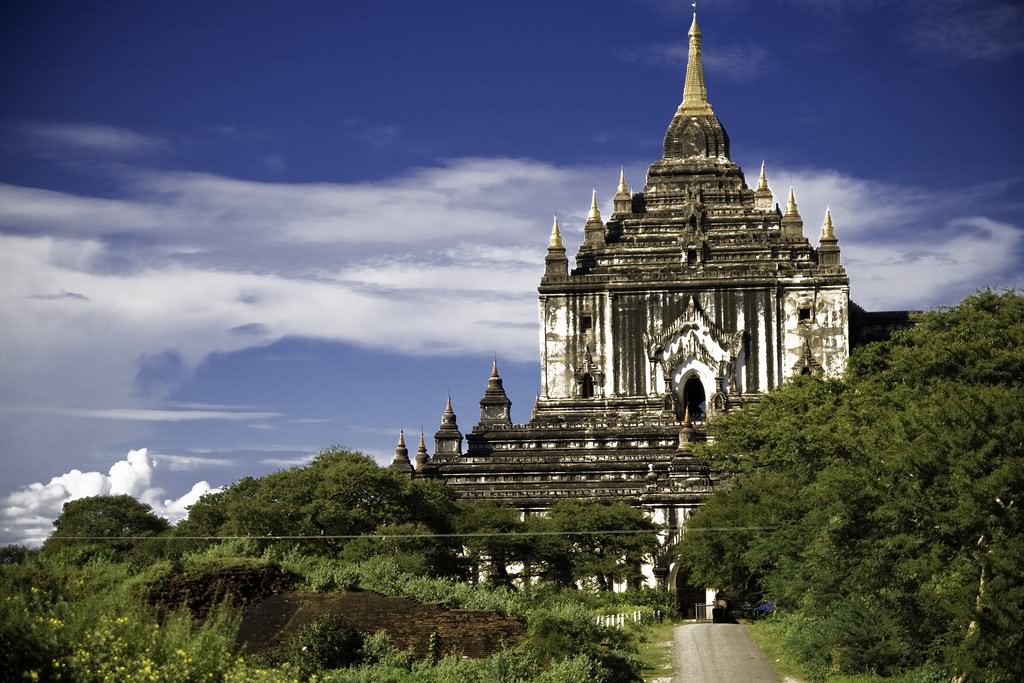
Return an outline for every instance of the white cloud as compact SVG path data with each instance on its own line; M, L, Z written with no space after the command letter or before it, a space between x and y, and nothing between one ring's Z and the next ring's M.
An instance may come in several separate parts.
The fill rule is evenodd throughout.
M169 471L190 471L212 467L227 467L236 464L233 460L225 458L203 457L204 456L168 454L155 453L151 455L155 461L159 463L166 463L167 467Z
M126 421L159 422L177 422L205 420L243 421L257 419L267 419L284 416L283 413L267 411L260 412L252 411L233 412L224 410L194 409L189 410L179 409L146 409L140 408L94 409L56 408L43 407L35 408L24 406L0 406L0 410L11 413L38 413L72 417Z
M31 123L16 127L16 132L35 143L50 148L76 148L90 151L122 155L133 155L151 153L167 147L167 140L154 136L146 135L127 129L104 125L81 124Z
M185 508L206 493L217 491L205 481L198 482L184 495L175 499L162 499L163 490L153 486L153 476L156 463L146 448L130 451L123 460L115 462L106 474L99 472L84 472L74 469L53 478L47 483L38 482L23 487L7 495L0 510L0 528L5 541L29 545L39 545L52 530L52 523L59 515L65 503L85 497L107 495L129 495L151 506L155 513L177 522L188 514Z
M830 206L844 264L851 278L851 298L869 310L920 309L939 304L951 304L980 287L1008 287L1017 282L1020 256L1024 248L1024 229L983 216L956 215L972 204L985 205L994 194L1006 189L1002 185L967 187L953 194L868 180L825 169L773 169L768 166L768 179L778 202L784 206L789 186L794 186L806 236L817 245L826 207Z

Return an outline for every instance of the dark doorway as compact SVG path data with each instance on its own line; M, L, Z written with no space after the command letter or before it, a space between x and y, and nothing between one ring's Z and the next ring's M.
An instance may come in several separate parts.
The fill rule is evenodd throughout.
M699 420L704 419L706 411L706 397L704 388L699 378L695 376L691 376L684 385L683 390L683 405L688 409L691 420Z
M675 586L678 609L683 618L689 619L693 619L701 617L707 617L698 614L698 605L704 605L706 598L706 593L705 589L694 586L689 583L689 579L684 570L679 570L676 575Z
M581 386L581 398L592 398L594 395L594 384L591 375L588 373L583 375Z

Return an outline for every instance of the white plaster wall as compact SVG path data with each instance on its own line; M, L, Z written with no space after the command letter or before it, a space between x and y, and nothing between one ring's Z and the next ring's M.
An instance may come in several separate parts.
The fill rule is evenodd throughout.
M787 287L783 293L783 377L788 378L794 375L793 368L801 359L804 353L805 339L810 342L811 352L828 377L839 377L844 373L849 353L849 306L848 289L845 285L827 288L801 287ZM802 322L798 319L801 307L810 307L812 320Z

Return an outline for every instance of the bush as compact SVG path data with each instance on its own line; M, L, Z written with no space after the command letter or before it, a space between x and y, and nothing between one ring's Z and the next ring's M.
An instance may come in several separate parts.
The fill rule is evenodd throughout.
M292 664L305 677L327 670L351 666L362 662L364 640L361 634L338 615L328 615L318 621L301 628L288 642L284 650L284 659Z

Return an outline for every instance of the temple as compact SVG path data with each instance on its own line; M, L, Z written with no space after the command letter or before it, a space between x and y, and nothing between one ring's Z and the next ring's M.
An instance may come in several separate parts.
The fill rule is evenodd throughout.
M693 443L704 439L706 419L737 409L798 374L841 375L851 348L849 281L841 260L838 231L829 211L820 220L816 248L808 239L793 187L788 190L784 212L777 204L762 163L755 190L748 187L743 171L730 157L729 137L708 100L701 54L701 33L694 13L683 97L664 134L663 156L650 165L642 191L632 192L621 172L609 217L602 216L595 191L574 265L570 266L557 217L552 226L539 288L540 380L538 397L528 424L513 424L497 363L492 366L476 424L463 438L449 399L434 439L434 454L428 455L422 437L414 468L402 439L391 467L414 476L440 478L463 498L500 502L534 515L565 498L628 502L668 528L662 554L648 570L649 583L683 589L684 578L675 576L673 547L689 516L715 487L715 476L693 455Z

